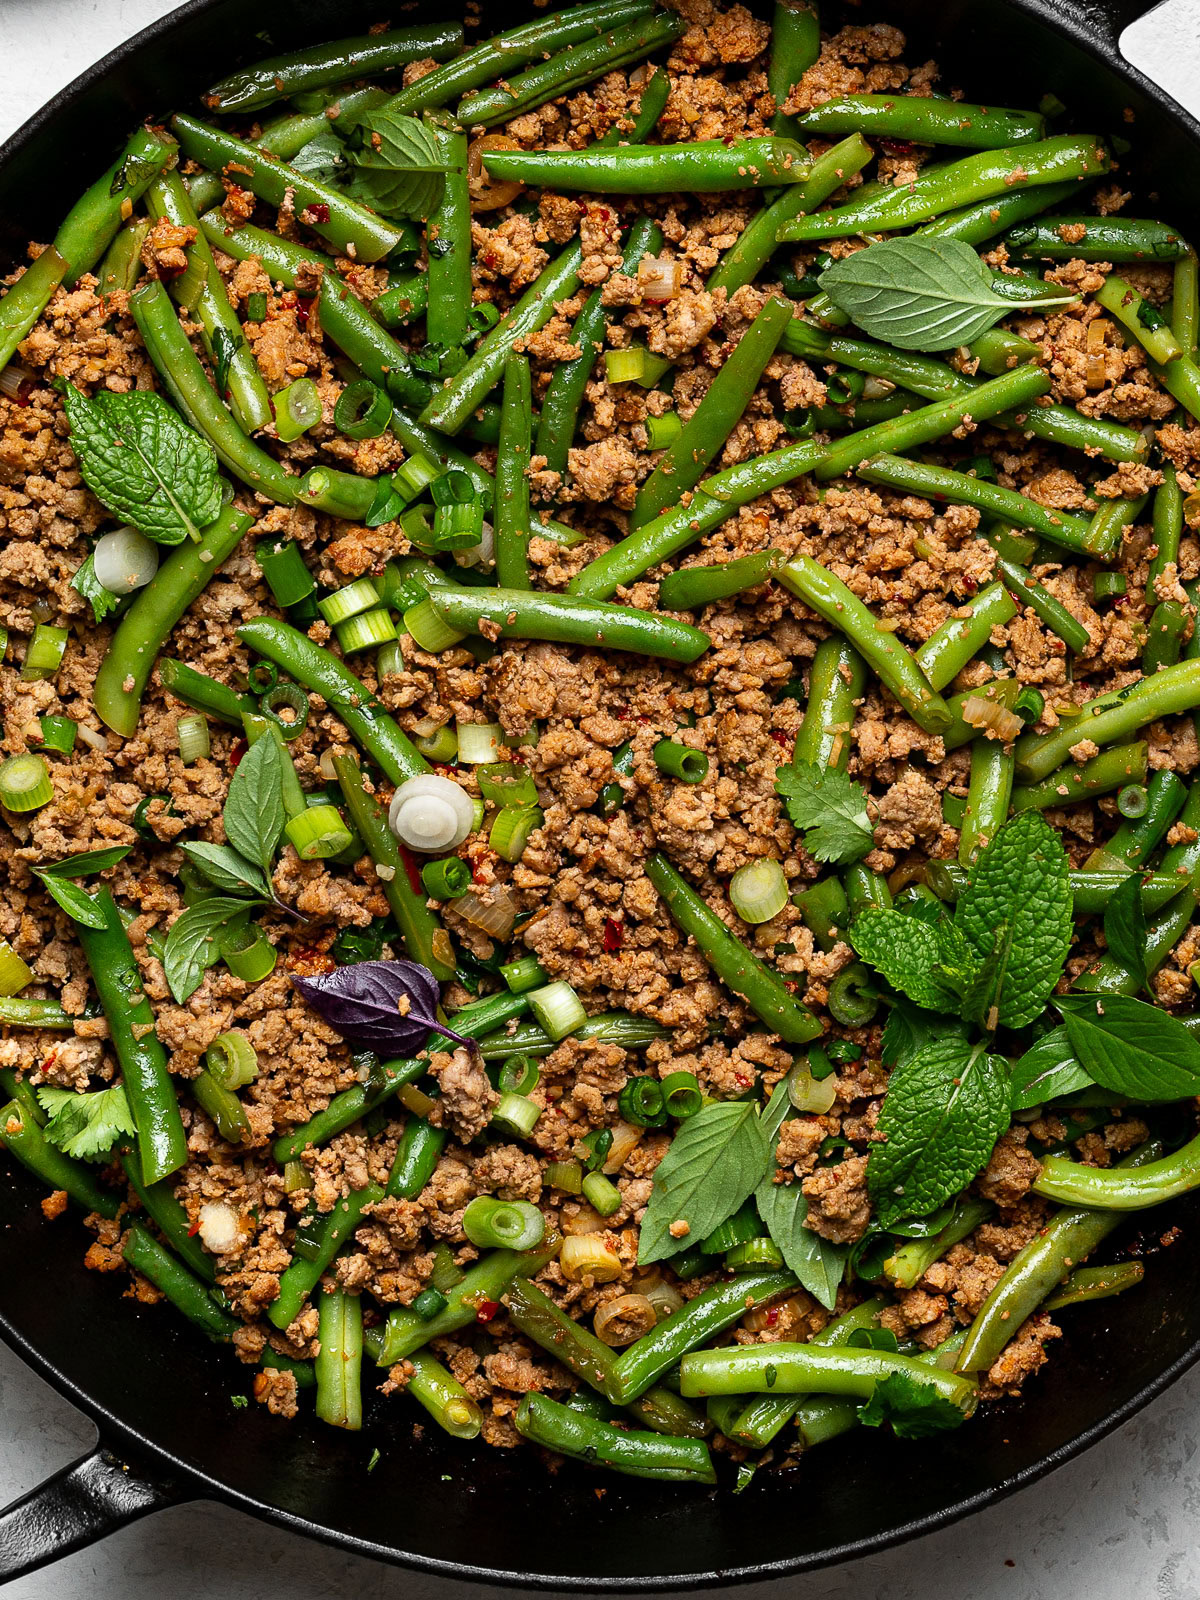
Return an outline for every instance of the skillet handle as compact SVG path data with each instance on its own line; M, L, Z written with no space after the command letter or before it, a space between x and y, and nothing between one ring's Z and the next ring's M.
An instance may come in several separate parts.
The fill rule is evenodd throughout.
M0 1585L95 1542L147 1514L189 1497L173 1483L144 1477L102 1445L57 1473L24 1496L0 1510Z
M1094 43L1101 43L1119 56L1119 40L1125 29L1153 9L1160 0L1040 0L1042 4L1060 25L1065 22L1073 31Z

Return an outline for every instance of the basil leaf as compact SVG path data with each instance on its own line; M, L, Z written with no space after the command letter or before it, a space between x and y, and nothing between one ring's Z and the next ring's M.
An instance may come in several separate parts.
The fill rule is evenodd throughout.
M778 1084L762 1114L761 1123L768 1146L768 1167L765 1175L754 1192L755 1204L764 1226L804 1288L827 1309L833 1309L849 1252L849 1246L837 1246L805 1226L808 1204L800 1183L795 1181L775 1183L775 1148L781 1126L793 1112L788 1096L786 1078Z
M168 985L175 1000L182 1005L200 986L204 973L220 959L216 935L233 921L248 914L246 900L215 895L188 908L172 925L167 935L163 957L163 966Z
M349 151L354 173L347 192L389 217L427 219L439 205L444 189L447 160L433 132L417 117L389 111L386 105L361 116L352 135L353 144Z
M101 584L95 574L94 555L89 555L70 580L70 584L91 606L95 623L100 624L107 615L121 604L122 597L116 595Z
M231 364L237 353L246 343L242 335L235 336L218 324L213 330L212 338L214 363L214 385L219 395L228 400L228 377Z
M1155 1006L1125 995L1081 995L1059 996L1054 1003L1063 1014L1069 1042L1080 1064L1102 1087L1139 1102L1173 1101L1200 1095L1200 1044L1176 1018Z
M90 399L66 382L59 385L70 429L71 441L83 478L107 509L151 539L171 546L194 537L220 514L222 502L217 457L211 446L179 417L161 396L143 390L119 394L102 390Z
M40 866L34 869L39 877L72 878L102 872L117 864L128 855L132 846L117 846L75 854L59 861Z
M821 288L852 321L870 335L905 350L938 351L969 343L1015 309L1013 301L996 292L991 275L969 244L953 239L930 240L911 237L882 241L834 262L818 278ZM1077 297L1068 293L1049 294L1043 299L1024 302L1025 307L1062 305Z
M271 899L272 890L263 871L234 849L205 842L190 842L181 845L182 851L194 864L206 881L228 894L249 896L258 899Z
M342 141L331 129L318 135L306 143L302 149L291 157L288 164L293 170L322 182L331 183L340 179L348 170L349 165Z
M440 989L435 976L420 963L399 959L391 961L367 961L339 967L334 972L314 978L293 977L292 982L303 997L347 1042L383 1055L408 1056L420 1051L431 1031L464 1045L467 1041L437 1020Z
M934 1041L892 1072L877 1127L887 1140L872 1147L867 1168L868 1186L878 1225L886 1230L894 1220L928 1214L964 1188L986 1163L998 1138L1010 1121L1008 1066L1003 1058L988 1053L983 1044L952 1038Z
M273 738L264 736L252 746L240 762L231 780L223 817L226 835L233 847L250 861L261 865L269 880L275 851L286 820L283 806L281 756Z
M1010 1107L1013 1111L1033 1109L1053 1099L1093 1086L1094 1081L1076 1059L1065 1027L1060 1026L1042 1037L1014 1063L1012 1070Z
M1071 941L1073 904L1067 859L1060 838L1037 810L1020 813L1004 824L978 858L956 907L955 926L967 937L982 962L992 958L998 928L1007 928L1004 968L994 1007L998 1024L1015 1028L1029 1024L1041 1014L1062 972Z
M708 1105L681 1126L654 1174L652 1193L641 1224L638 1263L646 1264L672 1256L690 1243L698 1243L740 1208L755 1190L767 1169L770 1155L756 1105L751 1101L727 1101ZM687 1222L687 1233L675 1238L669 1230L675 1222Z
M1103 926L1109 952L1117 962L1138 980L1139 989L1149 981L1146 969L1146 919L1141 899L1141 874L1134 872L1127 876L1104 911Z
M91 895L72 882L54 877L43 877L42 882L49 895L73 920L89 928L102 929L106 926L106 918Z

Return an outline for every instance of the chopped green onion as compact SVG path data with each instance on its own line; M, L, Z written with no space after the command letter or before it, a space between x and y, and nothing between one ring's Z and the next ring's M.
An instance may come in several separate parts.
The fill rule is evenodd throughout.
M69 635L69 629L38 623L35 628L27 647L20 677L24 681L36 681L53 677L61 665Z
M245 303L245 315L247 321L260 324L266 320L268 313L268 304L267 295L259 290L248 294Z
M481 798L475 797L471 800L472 808L472 822L469 832L475 832L481 829L485 815L485 805Z
M500 319L500 314L496 306L491 301L482 301L470 306L467 315L468 332L478 337L488 332Z
M668 1115L679 1120L684 1120L696 1114L702 1108L703 1098L696 1076L689 1071L678 1071L668 1074L661 1082L664 1104Z
M315 383L311 378L301 377L273 396L272 400L277 436L281 442L290 442L297 439L322 419L322 399Z
M386 677L401 673L406 670L402 647L399 638L385 642L380 648L375 659L376 678L381 681Z
M667 1115L662 1085L658 1079L650 1076L635 1076L628 1079L618 1095L618 1110L622 1118L636 1127L661 1127L666 1123Z
M546 985L547 976L536 956L528 955L515 961L501 965L499 971L509 991L513 993L524 993L533 988Z
M368 578L362 578L337 590L331 595L317 602L318 608L326 622L334 626L380 605L380 596L374 584Z
M671 360L653 354L643 346L633 345L628 348L604 352L605 372L607 381L611 384L634 382L647 389L653 388L659 380L671 368Z
M613 1134L610 1128L595 1129L579 1140L575 1146L575 1154L589 1171L596 1171L603 1167L609 1155L613 1142Z
M647 416L645 423L647 433L649 448L653 450L664 449L674 442L682 433L683 425L676 412L668 412L657 416Z
M702 783L709 770L709 757L704 753L674 741L664 739L657 742L653 748L652 753L656 765L662 773L692 785Z
M548 1037L556 1043L582 1026L587 1020L587 1015L574 989L564 981L557 981L529 992L530 1009Z
M580 1194L582 1190L583 1172L581 1164L574 1159L563 1162L555 1162L548 1165L543 1174L543 1180L546 1186L570 1194Z
M191 713L177 719L176 728L180 757L184 765L192 765L198 760L208 758L211 749L209 727L207 719L203 714Z
M781 1269L785 1264L783 1254L772 1239L760 1236L746 1241L726 1252L724 1262L725 1267L733 1272L762 1268Z
M327 859L338 854L353 842L353 835L336 807L329 803L320 803L287 820L284 830L285 836L293 846L301 860Z
M1146 788L1139 784L1130 784L1120 790L1117 797L1117 807L1120 814L1126 819L1135 820L1144 816L1148 806L1148 796Z
M447 764L456 760L458 751L457 736L453 727L447 724L439 728L436 733L428 737L417 737L414 741L419 751L433 764Z
M452 1253L445 1244L439 1243L434 1252L434 1263L429 1280L430 1285L436 1289L445 1292L461 1283L464 1277L464 1272L454 1261Z
M93 570L97 581L112 594L123 597L148 584L155 576L159 563L159 547L135 529L127 526L109 532L98 540L93 551Z
M467 502L453 502L436 506L433 528L433 544L435 551L449 551L466 550L480 543L484 532L484 500L480 497Z
M35 978L32 970L5 939L0 938L0 996L8 998L16 995Z
M498 762L502 752L503 730L499 724L467 722L459 720L456 725L458 745L458 757L460 764L479 766Z
M41 745L43 749L70 755L75 746L78 729L74 720L66 716L49 715L39 718L41 732Z
M454 900L468 891L472 880L471 869L466 862L457 857L448 857L427 863L421 870L422 883L427 895L439 901Z
M512 762L485 763L478 768L476 775L481 793L486 801L497 806L537 806L538 794L533 778L523 766Z
M528 1137L541 1115L541 1109L525 1096L517 1094L503 1094L492 1116L491 1124L520 1137Z
M436 654L461 641L465 635L449 626L440 616L428 598L409 608L403 613L403 626L420 649L430 654ZM495 759L493 754L480 759L487 760ZM461 756L461 741L460 737L460 760Z
M277 952L262 928L252 923L231 927L218 936L218 948L222 959L230 972L244 981L253 983L261 981L273 971L277 961Z
M335 631L341 651L346 655L377 646L396 638L396 630L390 615L386 609L380 608L353 617L338 625Z
M278 669L274 663L266 660L260 660L250 666L246 675L247 686L252 693L259 696L268 694L278 684Z
M368 379L362 378L350 383L339 396L334 408L333 425L345 436L355 441L378 437L386 431L393 415L393 403L387 394Z
M960 829L965 819L966 803L965 797L954 795L947 791L942 794L942 813L944 822L951 827Z
M284 1165L284 1189L286 1194L294 1194L314 1186L314 1178L299 1158L287 1161Z
M446 1295L437 1289L430 1287L419 1293L411 1303L412 1310L424 1321L430 1321L446 1308L449 1302Z
M836 1098L836 1085L832 1075L820 1081L814 1076L809 1062L799 1061L792 1069L787 1080L789 1101L795 1110L813 1114L822 1115L830 1110Z
M239 1030L229 1030L216 1038L208 1048L205 1058L206 1068L216 1082L224 1089L235 1090L253 1081L259 1071L257 1054L247 1035Z
M305 564L298 545L288 539L261 540L255 547L255 556L274 598L279 606L286 610L311 596L316 588L316 580Z
M734 909L743 921L753 925L764 923L778 915L788 902L788 888L785 873L780 863L772 858L764 857L739 868L729 883L729 897Z
M1026 686L1019 691L1013 705L1013 712L1025 723L1035 723L1042 717L1045 707L1045 698L1041 692L1031 686Z
M284 740L289 741L297 737L303 732L308 720L310 709L309 696L297 685L285 682L277 684L262 697L259 706L260 714L277 729ZM289 717L282 715L286 710L293 714Z
M620 1192L610 1180L600 1172L592 1172L582 1179L582 1196L602 1217L611 1216L622 1206L622 1197Z
M541 1211L532 1203L525 1201L501 1201L490 1195L479 1195L469 1202L463 1213L461 1225L466 1238L478 1248L507 1248L519 1251L530 1250L542 1241L545 1233L545 1220Z
M1112 598L1123 596L1127 591L1127 581L1123 573L1112 571L1103 571L1095 574L1093 581L1093 592L1096 599Z
M495 817L489 835L489 847L505 862L514 863L520 860L527 846L531 833L542 826L544 815L541 809L535 806L508 806L502 807Z
M191 1082L190 1087L197 1101L213 1123L220 1137L230 1143L240 1143L247 1138L250 1132L250 1126L244 1109L234 1093L219 1086L208 1071L202 1070Z
M421 452L410 456L393 472L391 483L406 505L416 499L437 479L442 475L442 469Z
M866 1026L872 1021L878 1009L878 995L873 991L871 975L863 965L856 963L838 974L829 985L827 1007L834 1020L844 1026L853 1028Z
M541 1076L535 1061L527 1056L516 1056L509 1058L501 1065L497 1080L497 1088L503 1094L529 1095L536 1086Z

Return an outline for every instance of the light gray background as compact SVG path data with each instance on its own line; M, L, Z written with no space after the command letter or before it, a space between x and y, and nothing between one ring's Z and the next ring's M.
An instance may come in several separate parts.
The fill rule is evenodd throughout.
M1200 1375L1197 1370L1108 1440L1037 1486L954 1528L897 1550L812 1577L744 1589L748 1600L774 1600L788 1593L823 1600L923 1600L934 1591L945 1600L1200 1600L1200 1557L1196 1521L1200 1505ZM191 1600L257 1600L286 1593L288 1600L321 1600L353 1594L356 1600L456 1600L502 1592L412 1576L328 1550L216 1506L196 1505L165 1512L10 1588L14 1600L52 1600L87 1593L95 1600L152 1600L186 1591ZM131 34L174 9L170 0L0 0L0 140L85 67ZM0 1345L0 1503L9 1501L92 1445L91 1426ZM1200 111L1200 0L1170 0L1126 34L1125 51L1143 69Z

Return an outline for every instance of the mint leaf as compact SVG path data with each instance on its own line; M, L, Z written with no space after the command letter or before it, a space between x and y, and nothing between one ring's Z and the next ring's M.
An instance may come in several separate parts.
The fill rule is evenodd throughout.
M991 274L970 246L960 240L909 238L886 240L844 257L823 271L817 281L837 306L870 336L906 350L939 351L969 343L1014 309L1012 300L996 292ZM1024 302L1025 306L1062 306L1076 297L1068 292Z
M1200 1044L1173 1015L1128 995L1081 995L1060 996L1055 1003L1064 1016L1066 1032L1073 1052L1083 1069L1102 1087L1139 1102L1172 1101L1200 1095Z
M231 848L205 842L190 842L181 845L181 849L205 879L215 887L227 894L266 900L271 898L272 891L265 875L259 867Z
M89 555L70 580L70 585L91 605L95 624L101 623L107 615L121 604L121 598L102 585L95 574L94 557Z
M923 921L891 909L872 908L861 913L849 930L849 939L857 953L878 970L891 985L923 1008L935 1011L955 1011L958 1007L958 994L936 975L944 948L938 929Z
M282 758L273 738L264 736L254 744L240 762L231 780L223 815L224 828L230 843L241 855L260 866L269 878L276 848L286 822L282 798Z
M804 1225L809 1205L798 1182L774 1183L775 1150L781 1125L793 1114L785 1078L776 1087L760 1121L769 1150L767 1172L753 1193L758 1213L771 1238L781 1251L788 1266L798 1277L803 1287L827 1309L833 1310L850 1247L835 1245Z
M89 1160L106 1155L118 1138L134 1135L136 1130L124 1088L117 1085L103 1091L79 1092L43 1086L36 1090L37 1098L49 1119L42 1131L48 1142L72 1157Z
M638 1262L643 1265L666 1258L707 1236L746 1202L761 1180L771 1157L754 1101L730 1101L711 1104L683 1123L654 1174L652 1194L641 1224ZM688 1223L688 1232L680 1237L672 1236L669 1226L679 1220Z
M53 900L76 922L93 929L103 929L106 925L106 918L91 895L75 884L64 879L39 874L44 887Z
M89 399L71 384L60 385L74 450L83 478L107 509L151 539L170 546L194 537L220 514L222 502L217 457L210 444L181 419L160 395L139 390L121 394L102 391Z
M1144 987L1148 980L1146 968L1146 919L1141 900L1141 875L1135 872L1128 875L1115 893L1104 913L1103 926L1109 952L1117 962L1138 980L1138 988Z
M351 134L348 154L352 163L352 178L348 192L388 217L427 219L439 205L444 190L447 160L435 133L419 118L388 110L386 105L360 116Z
M1011 933L1007 924L1001 924L995 931L992 951L980 964L963 992L961 1010L965 1019L992 1034L999 1024L999 1003L1004 987L1011 950Z
M200 985L204 974L219 958L216 935L236 919L248 915L246 900L215 895L188 908L172 925L167 935L163 957L164 972L173 997L180 1004L185 1003Z
M859 1409L858 1420L866 1426L878 1426L889 1421L895 1434L902 1438L920 1438L958 1427L965 1421L965 1413L932 1385L906 1373L893 1373L876 1383L869 1400Z
M1036 810L1019 813L1000 828L991 842L978 856L956 908L955 925L965 935L982 961L990 959L996 947L996 930L1007 928L1004 970L995 1008L997 1022L1013 1029L1029 1024L1041 1014L1062 972L1071 941L1073 903L1067 859L1059 836Z
M997 1140L1009 1124L1008 1064L1002 1058L988 1053L984 1045L953 1038L933 1041L892 1071L878 1124L887 1141L872 1148L868 1162L868 1187L880 1228L905 1217L928 1214L963 1189L986 1163Z
M40 877L73 878L102 872L116 865L128 855L132 846L125 845L78 853L54 862L39 866L34 869Z
M805 833L804 846L814 858L823 862L848 864L858 860L873 848L874 835L867 809L867 793L844 773L834 768L822 768L811 762L799 762L777 768L775 790L783 798L792 824Z
M1053 1099L1093 1086L1093 1080L1076 1059L1065 1026L1060 1026L1047 1033L1015 1062L1012 1069L1010 1107L1012 1111L1033 1109Z
M910 1060L928 1045L938 1040L967 1038L966 1029L961 1021L934 1016L927 1012L914 1010L902 1000L891 1007L884 1025L881 1042L881 1059L886 1066L893 1067Z

